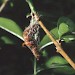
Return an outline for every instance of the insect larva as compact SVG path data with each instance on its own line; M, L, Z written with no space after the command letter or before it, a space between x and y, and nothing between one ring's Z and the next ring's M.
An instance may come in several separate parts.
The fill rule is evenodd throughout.
M37 29L39 26L35 24L36 25L31 26L33 27L29 26L25 29L23 33L24 43L27 47L29 47L31 51L37 60L39 60L40 56L39 52L38 51L37 40L34 39L34 36L37 31Z

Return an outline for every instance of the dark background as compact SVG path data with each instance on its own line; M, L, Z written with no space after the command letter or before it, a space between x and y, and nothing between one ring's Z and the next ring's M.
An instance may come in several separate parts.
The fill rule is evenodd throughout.
M0 36L5 35L7 35L11 37L15 40L17 40L16 45L1 45L3 41L0 41L1 48L0 51L0 75L25 75L29 73L32 73L33 71L32 67L33 68L32 60L30 60L30 57L34 57L33 56L31 52L27 47L23 48L22 49L21 45L23 41L20 40L14 36L13 36L10 34L5 32L4 30L0 29ZM43 22L48 29L50 30L50 29L55 27L57 26L57 22L59 18L59 17L66 16L70 18L74 21L75 21L75 1L73 0L33 0L34 5L37 11L41 16L42 17L40 17ZM29 24L29 19L30 21L29 17L27 20L26 15L31 12L30 11L28 4L24 1L26 0L9 0L9 1L6 6L0 14L1 17L9 18L13 20L24 30L26 26L30 25ZM41 36L42 34L41 39L42 39L45 34L41 28L40 31ZM13 7L10 6L11 2L13 3Z

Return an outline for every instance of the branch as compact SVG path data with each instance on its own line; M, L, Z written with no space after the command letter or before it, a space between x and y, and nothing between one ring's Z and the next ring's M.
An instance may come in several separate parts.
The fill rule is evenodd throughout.
M35 11L34 7L31 0L26 0L28 3L32 13L34 13L36 21L37 19L38 21L38 22L41 27L45 32L48 36L53 42L56 47L58 53L60 53L68 62L75 70L75 64L71 59L65 52L59 43L55 40L51 34L47 29L39 18L39 17Z
M4 1L0 7L0 12L3 10L8 1L9 0L4 0Z
M36 13L35 8L34 8L32 0L26 0L27 4L28 3L32 13Z
M42 28L48 36L53 42L56 47L58 53L60 53L68 62L75 70L75 64L74 63L70 58L65 52L59 43L53 38L51 34L46 28L40 20L39 23Z

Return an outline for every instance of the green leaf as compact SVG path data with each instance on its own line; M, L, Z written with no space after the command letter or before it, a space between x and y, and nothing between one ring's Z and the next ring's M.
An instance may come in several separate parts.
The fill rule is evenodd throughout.
M61 17L61 19L60 17L57 24L58 26L58 30L59 38L63 39L64 41L68 43L69 42L73 40L75 40L75 36L71 34L73 33L71 32L75 32L75 26L74 22L72 22L69 18L65 17ZM70 34L63 35L66 33L67 33L70 32Z
M40 46L43 46L48 43L51 42L51 41L47 35L46 34L40 43ZM52 35L55 39L58 39L59 37L58 32L58 28L57 27L55 28L50 31Z
M50 75L48 74L53 75L75 75L75 70L71 67L67 65L59 65L59 67L53 68L45 68L38 72L38 75Z
M4 41L5 44L14 44L13 40L6 36L1 36L0 38L3 42Z
M67 36L63 36L62 39L67 43L72 42L70 41L75 40L75 35L65 35Z
M48 52L47 54L46 50L43 50L42 52L42 56L45 57L49 56L48 55Z
M58 32L59 36L60 39L61 37L61 36L69 31L69 28L67 24L65 23L60 23Z
M22 36L22 32L23 32L21 28L20 29L19 25L16 24L13 20L1 17L0 18L0 28L1 28L14 35L22 40L24 40Z
M47 60L45 64L47 68L51 68L53 63L53 68L56 68L56 66L55 66L56 64L63 65L63 64L67 64L68 62L63 58L59 56L54 56ZM55 64L55 65L54 64ZM59 66L58 67L59 67Z
M10 6L13 7L14 6L13 2L10 2Z
M61 23L65 23L65 26L66 24L70 32L74 32L75 30L75 23L70 19L66 17L63 17L59 18L59 19L57 23L58 27L58 29Z
M72 67L68 66L63 66L65 67L60 67L53 69L53 72L56 73L64 74L67 75L65 74L70 75L74 75L75 73L75 71Z

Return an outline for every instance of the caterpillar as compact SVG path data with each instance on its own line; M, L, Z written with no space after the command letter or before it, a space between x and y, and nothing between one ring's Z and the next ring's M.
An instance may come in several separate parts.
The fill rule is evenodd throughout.
M39 60L40 56L38 49L37 40L34 38L36 33L38 32L39 26L38 24L35 24L31 26L30 24L27 28L26 27L23 33L24 42L24 46L25 44L31 51L37 60Z

